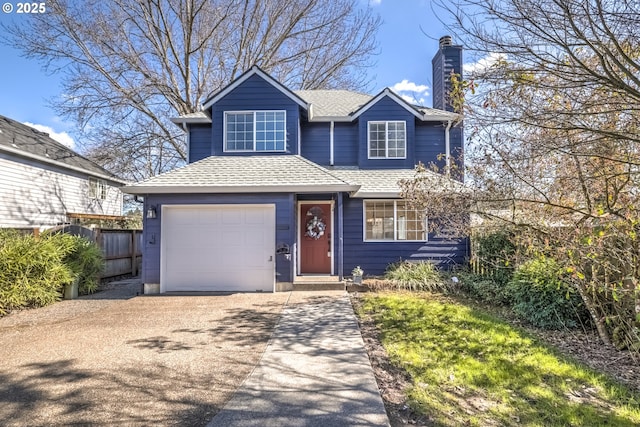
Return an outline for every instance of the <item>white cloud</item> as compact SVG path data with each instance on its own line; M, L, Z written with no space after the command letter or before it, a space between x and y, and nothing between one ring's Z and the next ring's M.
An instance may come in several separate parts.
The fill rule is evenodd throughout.
M370 5L380 5L382 1L383 0L369 0Z
M497 62L502 60L506 60L507 58L506 54L492 52L475 62L471 63L467 63L463 65L463 71L465 75L472 75L477 72L481 72L485 70Z
M429 96L429 91L430 87L426 85L416 84L405 79L400 82L395 84L391 88L392 90L403 98L403 99L412 104L425 105L425 97Z
M68 147L73 149L75 145L75 141L73 139L68 133L64 132L57 132L52 128L48 126L26 122L22 124L24 124L42 132L47 133L53 139Z
M429 88L427 85L418 85L413 82L409 82L406 78L400 82L395 84L391 88L393 91L398 93L403 92L411 92L422 93L426 94Z

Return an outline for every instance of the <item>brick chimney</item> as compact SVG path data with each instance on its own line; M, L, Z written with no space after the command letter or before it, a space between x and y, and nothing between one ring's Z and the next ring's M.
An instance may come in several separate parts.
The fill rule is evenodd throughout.
M449 98L449 94L451 90L450 76L452 71L458 74L462 77L462 46L453 44L451 36L446 35L439 39L439 48L432 60L433 108L449 111L453 111Z

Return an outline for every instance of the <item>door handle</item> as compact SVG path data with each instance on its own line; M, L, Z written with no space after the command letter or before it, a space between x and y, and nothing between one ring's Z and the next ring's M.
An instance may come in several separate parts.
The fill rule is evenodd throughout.
M268 261L271 262L273 261L273 256L270 256Z

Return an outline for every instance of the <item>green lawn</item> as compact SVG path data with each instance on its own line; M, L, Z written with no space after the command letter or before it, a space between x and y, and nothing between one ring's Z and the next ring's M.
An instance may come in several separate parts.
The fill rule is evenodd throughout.
M470 426L640 426L640 395L569 359L562 357L526 333L488 314L434 294L383 293L365 295L359 316L371 316L381 331L382 342L392 362L402 367L412 376L412 386L407 392L412 409L428 416L437 426Z

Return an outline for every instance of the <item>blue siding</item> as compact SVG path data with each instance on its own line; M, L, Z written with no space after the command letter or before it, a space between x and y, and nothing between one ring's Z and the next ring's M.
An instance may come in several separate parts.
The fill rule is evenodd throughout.
M358 165L358 160L359 144L360 140L358 135L359 127L357 120L355 123L335 123L334 128L334 164L337 166L343 166Z
M157 219L144 219L143 235L144 241L142 275L143 283L160 283L161 215L161 205L180 204L256 204L265 203L276 204L276 246L283 242L293 249L296 241L295 212L294 198L292 194L199 194L174 195L166 194L164 195L146 195L145 200L145 212L148 205L157 205ZM276 281L281 282L291 282L293 278L293 261L287 261L283 255L276 255Z
M464 181L464 166L463 168L464 160L464 131L463 126L464 125L460 124L450 130L450 144L451 154L455 163L457 167L457 171L462 171L462 176L458 175L457 176L460 180Z
M356 265L360 265L367 275L379 275L383 274L388 265L399 260L430 261L442 268L446 268L456 264L461 264L466 261L468 244L467 239L463 238L454 240L448 240L431 236L428 242L363 242L363 200L345 197L344 202L344 276L351 276L351 271Z
M416 165L414 148L415 142L415 116L408 111L389 97L385 96L359 117L359 156L358 163L361 168L412 168ZM389 120L406 121L406 136L407 154L406 159L368 159L368 121L387 121Z
M445 154L445 132L446 126L441 123L436 123L432 122L426 123L417 121L415 130L416 140L415 148L416 156L416 163L421 162L426 165L434 163L442 170L445 165L445 159L443 155L440 160L438 157ZM450 133L450 144L452 135Z
M297 154L298 136L299 106L279 90L257 75L253 75L212 106L211 114L213 123L211 136L213 145L212 154L217 155L241 155L245 153L223 153L224 111L278 110L286 110L286 133L287 141L286 152L279 152L273 154ZM263 155L269 152L259 152Z
M191 124L189 127L189 164L205 158L211 155L211 124Z
M330 160L330 123L326 122L316 123L310 123L305 121L301 127L301 155L306 158L320 165L328 165Z

